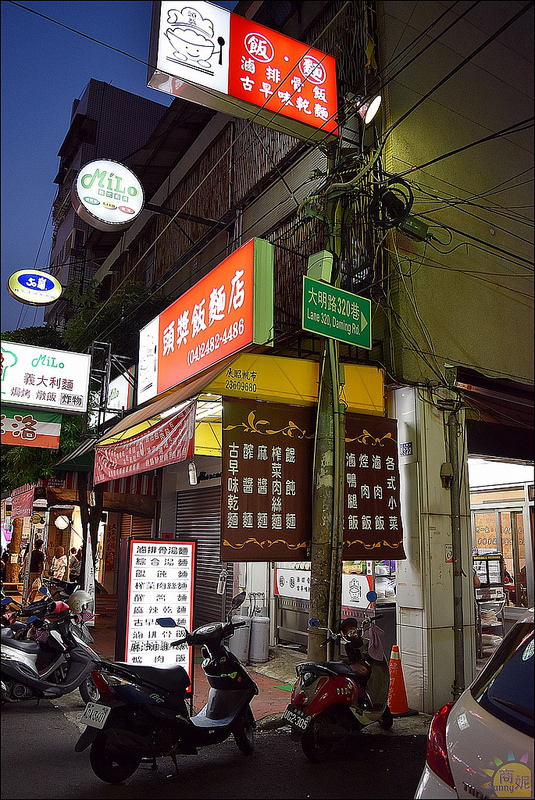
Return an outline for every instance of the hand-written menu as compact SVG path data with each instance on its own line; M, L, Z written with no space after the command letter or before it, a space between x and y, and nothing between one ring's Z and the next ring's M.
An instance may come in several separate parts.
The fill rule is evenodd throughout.
M191 649L185 644L178 647L171 647L171 643L181 636L183 626L191 632L193 617L193 595L195 552L195 542L168 542L144 540L131 540L130 569L125 660L129 663L150 666L183 665L191 675ZM171 617L180 628L164 628L156 623L156 618Z

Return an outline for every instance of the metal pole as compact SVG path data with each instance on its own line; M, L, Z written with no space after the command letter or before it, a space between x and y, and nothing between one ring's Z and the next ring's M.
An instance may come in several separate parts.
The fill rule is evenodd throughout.
M452 468L452 480L450 490L450 498L453 558L453 590L454 612L454 643L455 677L453 687L453 697L455 701L464 690L464 634L462 600L462 550L460 512L460 479L457 441L458 437L458 424L455 412L451 412L448 418L449 455Z

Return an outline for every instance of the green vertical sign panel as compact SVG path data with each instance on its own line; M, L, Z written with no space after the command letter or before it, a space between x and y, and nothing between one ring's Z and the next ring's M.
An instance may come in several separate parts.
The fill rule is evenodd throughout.
M310 278L306 274L303 279L302 328L307 331L338 340L349 344L368 349L372 348L371 337L371 300L340 289L327 283Z

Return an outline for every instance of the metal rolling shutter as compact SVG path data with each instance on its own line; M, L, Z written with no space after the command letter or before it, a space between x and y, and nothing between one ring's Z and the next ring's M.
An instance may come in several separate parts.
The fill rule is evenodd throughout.
M134 538L152 538L152 519L123 513L121 519L121 537L126 537L131 536Z
M196 576L194 592L194 627L224 619L225 610L229 608L232 595L232 577L233 563L226 565L228 572L226 596L217 595L217 583L223 565L220 559L221 486L212 486L177 493L176 538L182 541L195 540L197 544L196 549ZM225 608L222 606L225 599Z

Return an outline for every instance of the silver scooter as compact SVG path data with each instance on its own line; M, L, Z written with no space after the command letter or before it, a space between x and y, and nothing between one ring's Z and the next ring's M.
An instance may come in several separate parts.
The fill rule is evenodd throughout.
M1 636L1 703L14 703L29 699L56 698L78 689L84 702L96 702L99 698L99 693L91 677L91 672L101 659L89 646L83 638L92 639L85 624L92 615L89 609L92 602L90 596L82 590L76 590L69 599L69 604L51 601L47 613L57 613L57 617L52 622L45 618L31 617L26 621L33 623L33 638L18 639L14 636ZM2 605L8 605L12 598L4 598Z

